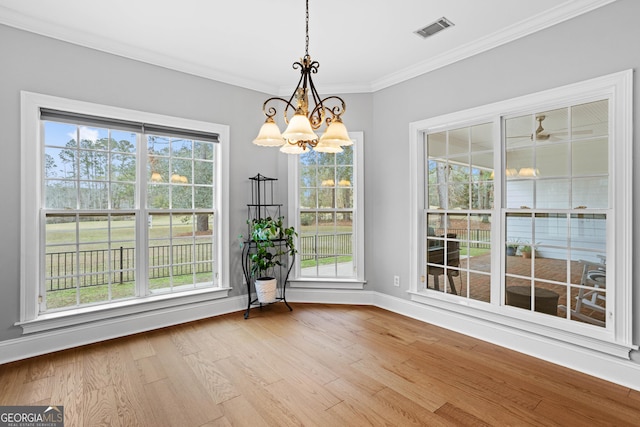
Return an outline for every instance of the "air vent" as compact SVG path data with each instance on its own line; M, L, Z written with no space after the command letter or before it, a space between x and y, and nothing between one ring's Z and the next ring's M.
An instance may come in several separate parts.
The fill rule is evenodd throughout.
M415 31L416 34L424 38L427 38L449 27L454 25L453 23L444 17L443 17L438 20L434 22L419 30Z

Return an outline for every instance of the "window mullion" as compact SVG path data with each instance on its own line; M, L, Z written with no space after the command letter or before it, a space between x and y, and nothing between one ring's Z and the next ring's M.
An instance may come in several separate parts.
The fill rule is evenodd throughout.
M39 222L41 225L39 228L39 234L38 238L41 246L45 250L40 251L39 258L38 280L39 286L39 292L37 296L36 311L33 316L36 317L41 312L47 311L47 301L46 282L45 278L46 274L46 217L46 212L44 209L40 209ZM40 206L44 206L44 190L41 193L43 199Z
M491 246L498 249L499 257L492 253L491 266L491 291L490 304L499 306L504 299L502 281L505 274L506 266L506 236L502 225L506 220L506 216L505 209L506 205L503 194L503 190L505 183L506 157L506 137L504 119L500 116L493 117L494 153L494 201L492 210L493 220L491 226Z
M136 185L136 201L135 199L136 210L136 278L135 282L136 296L143 297L149 295L149 269L148 265L149 257L149 230L148 225L149 211L147 205L147 180L148 148L145 133L137 133L137 140Z
M75 215L76 220L75 221L75 252L74 256L76 261L77 268L74 274L76 280L75 287L76 307L80 302L80 273L79 268L80 264L79 245L80 223L80 216L77 212Z

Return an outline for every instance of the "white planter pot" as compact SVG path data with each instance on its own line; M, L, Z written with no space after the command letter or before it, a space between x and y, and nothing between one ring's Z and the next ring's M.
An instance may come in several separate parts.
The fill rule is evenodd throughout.
M263 277L255 280L255 286L257 298L260 303L270 303L276 301L277 279L270 277Z

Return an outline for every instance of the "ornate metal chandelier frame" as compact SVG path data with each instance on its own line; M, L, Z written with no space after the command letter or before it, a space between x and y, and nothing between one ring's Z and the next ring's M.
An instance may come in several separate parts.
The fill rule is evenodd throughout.
M309 2L306 0L306 15L305 22L306 26L305 53L304 57L292 64L292 69L300 69L300 78L295 89L288 100L280 97L272 97L266 100L263 105L263 112L268 120L273 120L277 113L275 106L267 106L273 102L282 102L286 104L283 113L284 121L288 125L290 120L289 115L302 114L307 116L313 130L319 129L325 122L328 127L334 121L341 121L341 116L346 110L346 105L343 99L338 96L329 96L323 99L319 96L311 75L318 72L319 62L312 60L309 54ZM307 145L313 148L318 144L318 138L311 140L292 141L286 140L287 144L297 145L305 150ZM310 92L314 107L310 113L308 100ZM292 103L295 98L295 107Z

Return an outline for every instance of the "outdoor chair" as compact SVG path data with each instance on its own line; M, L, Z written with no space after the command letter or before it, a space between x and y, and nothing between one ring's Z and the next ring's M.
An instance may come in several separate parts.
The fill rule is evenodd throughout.
M606 265L602 263L580 260L583 265L583 271L580 284L586 288L579 288L576 298L576 302L575 309L571 311L571 317L603 327L605 326L605 321L595 317L596 315L605 313L605 302L606 298L605 294L606 282Z
M457 234L448 233L446 243L446 260L445 257L445 241L436 240L432 240L428 246L427 261L430 264L436 264L448 267L460 267L460 255L459 242L450 239L456 238ZM439 276L446 274L447 276L450 289L453 294L457 295L457 291L455 286L453 276L459 276L459 270L455 270L450 268L446 268L432 265L428 265L427 268L428 275L432 275L434 279L434 290L440 291L439 280Z

